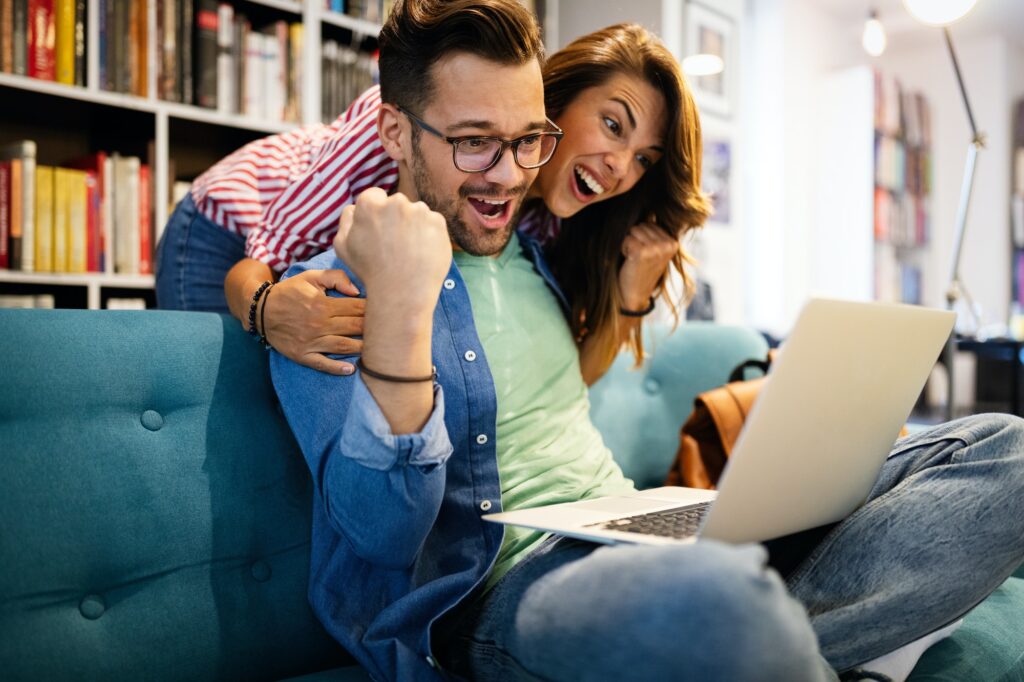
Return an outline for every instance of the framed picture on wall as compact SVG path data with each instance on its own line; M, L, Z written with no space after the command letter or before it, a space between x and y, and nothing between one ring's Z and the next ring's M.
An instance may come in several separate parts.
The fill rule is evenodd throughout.
M701 111L727 119L732 115L735 80L738 64L734 64L735 44L735 23L731 18L709 7L696 2L688 2L686 6L686 33L685 52L687 56L702 54L718 56L725 65L721 72L709 75L688 75L688 80Z
M731 189L732 183L732 143L727 137L710 134L706 134L703 139L702 190L710 195L714 211L708 221L708 225L728 226L732 221Z

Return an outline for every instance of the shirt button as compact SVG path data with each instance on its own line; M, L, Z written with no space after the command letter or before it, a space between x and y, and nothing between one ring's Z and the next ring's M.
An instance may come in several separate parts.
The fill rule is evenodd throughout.
M428 655L428 656L424 657L429 666L436 669L437 665L433 657Z
M446 279L443 284L443 285L445 289L450 290L455 288L455 284L454 280L450 279Z
M487 444L488 440L488 436L485 434L479 434L476 438L476 442L481 445Z
M475 352L471 350L465 351L464 357L466 361L471 362L475 361L477 356Z
M492 506L492 504L490 500L483 500L480 504L480 509L485 512L490 510Z

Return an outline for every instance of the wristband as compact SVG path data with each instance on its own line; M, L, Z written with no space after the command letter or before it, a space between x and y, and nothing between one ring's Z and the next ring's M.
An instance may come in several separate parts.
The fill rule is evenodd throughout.
M380 373L370 369L364 364L361 357L356 361L356 366L366 375L379 380L398 383L418 383L436 380L437 374L435 367L430 375L423 377L402 377Z
M620 307L619 311L621 315L629 317L644 317L654 310L655 306L655 297L651 295L647 308L641 311L636 311L630 310Z
M265 311L268 299L272 289L276 283L272 283L266 290L260 310L260 325L259 340L263 345L265 349L269 350L271 347L266 335L265 316Z

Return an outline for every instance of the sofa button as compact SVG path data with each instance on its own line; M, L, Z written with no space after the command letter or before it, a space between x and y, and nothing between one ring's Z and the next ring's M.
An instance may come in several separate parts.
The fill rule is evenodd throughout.
M100 595L87 595L80 603L79 608L81 615L88 620L97 620L105 611L105 603Z
M269 565L260 559L252 564L251 569L251 574L254 580L261 583L265 582L269 580L272 572Z
M147 410L142 414L141 421L142 425L147 429L151 431L158 431L163 425L163 418L158 412L151 410Z
M643 386L645 391L649 394L654 394L658 393L661 389L660 383L657 379L649 378L644 381Z

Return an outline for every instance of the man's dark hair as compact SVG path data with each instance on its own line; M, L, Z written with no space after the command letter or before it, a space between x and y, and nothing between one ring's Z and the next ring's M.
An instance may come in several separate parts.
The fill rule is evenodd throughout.
M379 56L381 97L384 102L406 106L419 113L429 104L435 89L430 76L431 67L440 59L453 52L463 52L507 65L522 65L533 59L543 60L543 47L537 22L533 15L516 0L397 0L379 35Z

